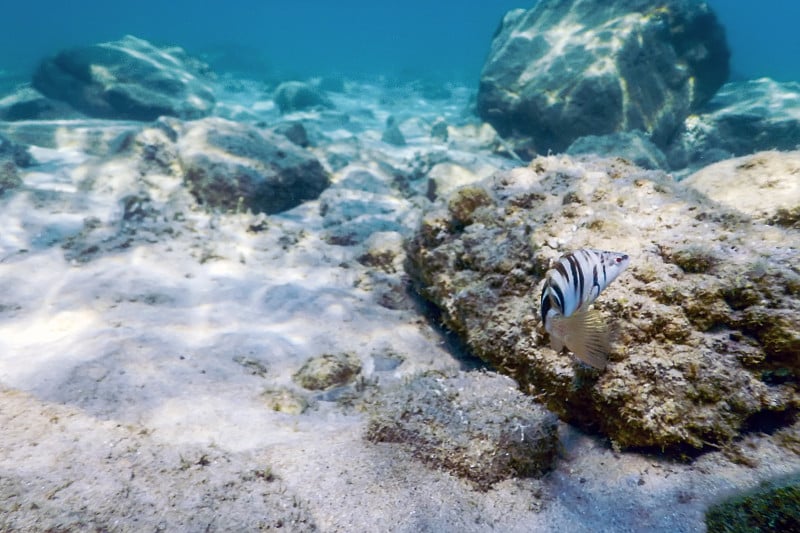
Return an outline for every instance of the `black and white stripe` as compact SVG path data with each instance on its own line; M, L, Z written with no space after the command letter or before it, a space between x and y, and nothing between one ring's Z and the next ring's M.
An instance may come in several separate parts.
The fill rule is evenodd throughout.
M555 314L568 317L580 309L586 309L599 295L627 266L629 259L628 254L590 249L580 249L561 256L547 273L541 299L541 315L543 323L547 326L548 318Z

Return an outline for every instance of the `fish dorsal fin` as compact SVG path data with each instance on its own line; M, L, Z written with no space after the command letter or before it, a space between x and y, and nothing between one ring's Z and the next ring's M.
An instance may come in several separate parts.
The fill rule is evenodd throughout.
M609 330L601 314L597 310L576 312L569 317L557 317L560 323L557 327L559 331L564 333L563 340L567 348L574 353L577 358L588 365L601 370L605 368L610 350Z

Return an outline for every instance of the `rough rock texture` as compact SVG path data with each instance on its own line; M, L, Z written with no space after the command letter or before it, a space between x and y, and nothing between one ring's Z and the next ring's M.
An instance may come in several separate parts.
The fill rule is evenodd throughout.
M793 82L782 83L766 78L741 82L732 82L724 85L698 115L693 115L687 118L681 132L668 147L668 157L673 168L696 167L734 156L741 156L764 150L794 150L800 146L800 84Z
M255 212L274 213L289 209L307 200L316 198L329 185L329 177L317 159L310 153L297 146L284 137L248 125L217 118L208 118L183 124L179 128L178 150L186 181L200 202L210 207L231 210L249 209Z
M800 477L794 476L786 479L774 480L746 493L732 497L711 507L706 514L707 533L718 533L755 531L800 531Z
M757 221L800 229L800 151L786 152L769 151L719 162L706 167L687 178L683 183L695 189L713 200L751 216Z
M163 115L191 119L207 116L214 106L215 99L210 86L202 79L209 74L205 65L188 57L181 48L159 48L144 40L127 35L122 40L66 50L41 62L33 77L33 86L47 97L63 101L91 117L151 121Z
M324 390L348 384L357 376L361 369L361 362L353 353L341 353L339 354L325 354L308 360L293 376L294 381L303 388L310 390Z
M570 155L580 155L591 154L609 157L622 157L645 169L668 169L668 163L665 155L656 145L651 142L643 132L635 130L630 132L622 132L599 136L588 136L582 137L573 142L565 152Z
M477 355L518 380L524 390L539 397L564 420L606 434L619 446L681 450L700 449L728 441L744 430L788 422L799 405L795 387L800 368L800 233L761 224L708 200L660 172L639 169L622 160L576 160L566 157L536 158L529 167L499 173L481 183L457 190L426 215L409 248L409 268L422 294L441 308L441 319ZM583 246L630 253L631 265L600 297L594 305L615 325L616 337L606 372L598 373L551 349L537 313L542 279L551 262L563 253Z
M419 459L435 467L446 469L456 475L468 479L485 491L493 484L508 478L540 475L551 468L556 452L556 417L519 391L510 379L491 373L460 373L448 375L432 373L420 375L384 393L373 405L365 437L372 442L402 443Z
M23 182L19 174L19 167L24 167L32 164L32 159L26 147L16 144L0 135L0 195L8 190L21 186Z
M320 210L326 230L326 240L333 244L348 245L362 243L374 232L395 231L402 233L410 233L418 219L415 212L410 214L407 203L397 198L397 194L387 183L389 179L367 169L351 166L342 170L343 177L320 195Z
M722 28L707 5L693 0L671 0L654 4L648 0L621 0L609 4L592 0L546 0L527 11L517 10L508 12L497 31L481 75L477 106L479 115L506 137L515 133L532 138L534 150L543 153L549 150L562 151L578 137L638 129L646 132L657 145L664 146L691 110L709 99L727 79L729 53Z
M323 92L311 85L303 82L295 81L288 81L280 84L274 91L273 98L276 104L282 113L297 111L314 108L329 108L333 107L331 101L325 96Z

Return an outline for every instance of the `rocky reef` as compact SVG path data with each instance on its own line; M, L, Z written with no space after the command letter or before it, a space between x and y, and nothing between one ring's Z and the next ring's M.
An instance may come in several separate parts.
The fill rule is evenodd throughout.
M91 117L150 121L164 115L190 119L199 118L209 114L215 103L213 92L206 78L210 72L205 64L189 56L180 48L159 48L144 40L129 35L117 41L65 50L41 62L33 77L33 87L47 97L62 102ZM33 118L34 111L49 111L53 107L35 98L28 107L17 109L16 118Z
M621 159L577 159L550 156L459 189L440 201L425 215L416 236L410 241L408 268L421 294L439 307L442 322L461 337L472 352L517 380L525 391L538 398L565 421L608 435L616 446L681 451L699 450L724 444L746 430L790 422L798 406L796 383L800 370L800 273L797 262L800 234L768 226L704 196L659 171L645 171ZM607 370L601 374L550 348L537 312L542 279L551 262L564 252L585 247L621 251L631 254L631 267L601 295L595 305L614 325L616 336Z

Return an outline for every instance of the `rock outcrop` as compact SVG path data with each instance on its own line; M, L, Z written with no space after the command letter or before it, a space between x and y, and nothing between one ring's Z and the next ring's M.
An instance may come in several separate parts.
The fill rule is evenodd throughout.
M645 171L622 160L587 159L581 162L565 157L536 158L529 167L505 172L453 192L426 215L410 245L408 268L422 294L441 310L441 321L459 336L475 354L511 376L566 421L608 435L617 446L679 451L698 450L724 443L746 430L790 422L799 400L795 387L800 371L800 235L796 231L764 225L708 199L659 171ZM601 374L550 348L538 314L541 281L551 262L566 251L587 247L630 253L631 265L594 304L612 323L616 333L608 368Z
M332 103L322 91L307 83L296 81L289 81L280 84L274 91L273 99L281 112L285 113L315 108L329 108L333 107Z
M683 183L711 199L752 217L759 222L800 229L800 151L786 152L771 151L757 153L753 155L722 161L708 166L688 177Z
M690 167L695 168L735 156L742 156L765 150L794 150L800 147L800 84L793 82L780 83L767 78L763 79L726 83L702 109L699 114L688 116L681 131L666 149L672 168Z
M209 114L215 103L214 95L205 78L210 74L204 64L187 56L181 48L159 48L144 40L127 35L122 40L66 50L41 62L33 77L33 87L49 98L65 102L90 117L150 121L162 116L173 116L185 119L201 118Z
M414 456L436 468L442 468L470 481L483 491L500 481L514 477L538 476L550 470L556 455L557 433L556 417L517 389L514 383L506 377L488 373L460 373L448 375L430 373L417 376L387 391L373 403L365 437L372 442L401 444Z
M706 102L727 79L729 52L722 28L706 3L686 0L672 0L655 4L647 0L626 0L604 3L588 0L546 0L529 10L513 10L506 15L496 33L481 75L477 106L480 117L492 124L501 135L529 137L535 152L562 151L578 137L639 129L647 133L655 144L663 148L693 109Z
M177 128L179 157L186 181L192 192L201 203L211 208L230 210L250 209L254 212L275 213L289 209L307 200L314 199L329 185L329 176L317 159L309 152L297 146L281 135L263 131L251 126L218 118L207 118L182 124Z

